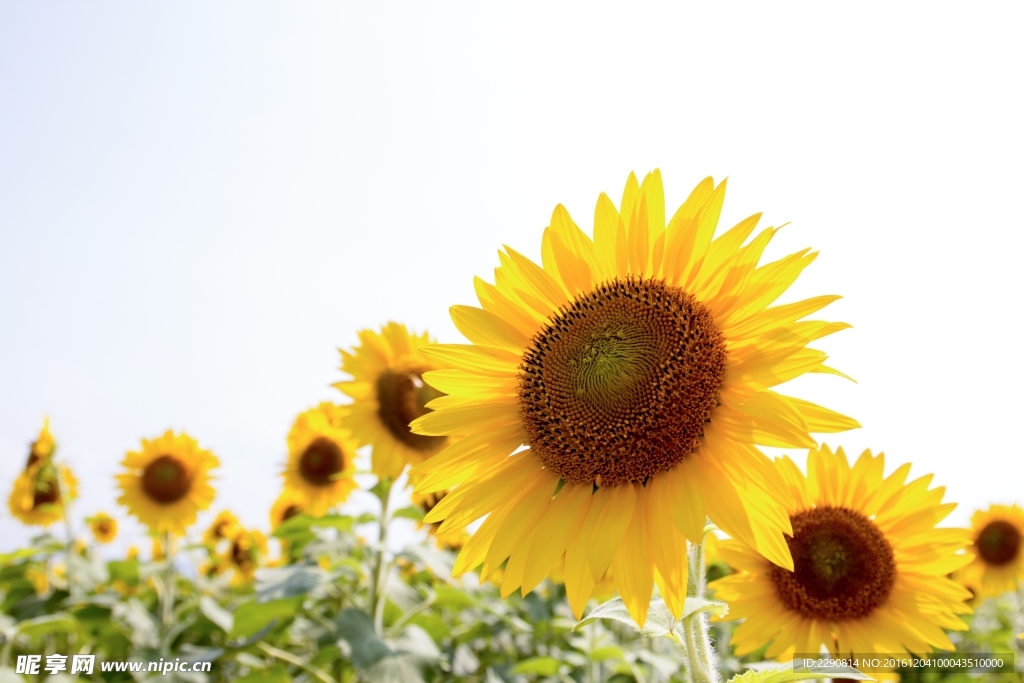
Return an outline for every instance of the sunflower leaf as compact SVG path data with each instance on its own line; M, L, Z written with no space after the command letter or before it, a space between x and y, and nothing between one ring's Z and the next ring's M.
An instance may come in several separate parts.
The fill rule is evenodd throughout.
M392 515L393 518L401 518L410 519L416 521L420 521L423 519L424 515L423 511L417 506L408 506L396 510Z
M585 618L580 621L572 628L575 631L599 619L608 619L629 625L638 631L649 637L660 637L669 635L677 623L662 599L656 598L651 601L646 623L642 629L632 618L620 597L614 598L598 606Z
M199 603L200 611L212 622L218 626L227 633L231 633L234 625L234 615L229 611L220 606L217 602L208 596L202 596Z
M795 670L792 662L784 665L771 668L751 670L733 677L728 683L787 683L793 681L831 679L839 678L841 679L873 681L873 678L852 667L831 667L827 669L816 669L812 667L801 667Z
M688 597L685 599L684 610L681 618L684 619L699 613L706 612L722 618L728 613L728 605L723 602L694 597Z
M355 608L347 608L339 615L336 621L339 635L348 643L351 648L352 663L359 669L366 669L373 666L385 658L394 657L396 653L382 640L377 636L372 619L365 613Z

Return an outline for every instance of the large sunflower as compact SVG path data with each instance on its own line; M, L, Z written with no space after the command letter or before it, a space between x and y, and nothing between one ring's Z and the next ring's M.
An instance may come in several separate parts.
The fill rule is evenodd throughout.
M49 456L29 464L17 477L7 504L12 515L26 525L34 525L47 526L63 519L64 510L63 505L65 499L73 499L77 494L77 480L68 466L56 465Z
M756 445L814 447L810 432L838 432L858 426L855 421L814 404L777 393L771 388L805 373L838 373L825 365L826 355L806 344L849 326L845 324L801 320L839 297L825 296L769 308L815 257L808 249L759 267L760 256L777 229L767 228L748 241L760 217L753 215L713 240L727 185L704 179L667 224L661 177L655 170L640 185L631 173L618 209L604 193L598 198L592 238L581 231L559 204L541 242L542 267L506 246L492 285L478 278L474 283L481 307L453 306L452 321L473 344L431 346L423 353L450 368L424 374L424 381L447 395L430 403L431 412L412 423L416 434L463 437L413 470L420 492L453 489L425 520L443 521L442 533L490 515L462 552L455 570L462 573L482 564L485 577L509 559L501 592L531 591L564 554L566 590L575 614L580 615L595 584L609 568L633 618L643 624L655 581L675 615L682 612L686 585L685 538L699 540L708 515L723 530L750 543L774 562L790 569L793 563L782 533L790 532L780 477Z
M332 419L337 407L325 403L299 414L288 436L289 459L283 474L286 489L296 494L305 501L305 513L315 516L323 516L333 505L343 502L352 490L359 488L353 477L354 469L355 446L348 431L337 426Z
M975 560L958 574L958 578L966 585L974 588L980 597L993 597L1017 589L1019 580L1024 579L1024 511L1018 506L992 505L986 510L976 511L972 517L972 537Z
M198 511L207 509L216 495L210 483L210 470L219 466L219 460L210 452L200 447L196 440L184 433L176 434L170 430L153 440L143 439L141 450L127 452L122 464L128 471L115 476L122 492L117 501L153 533L168 532L182 535L186 528L195 522Z
M737 656L749 653L772 641L765 656L775 658L793 653L818 653L823 644L834 654L911 652L924 654L934 648L955 649L943 629L962 630L968 628L957 615L970 612L968 591L947 576L972 559L963 551L970 541L967 529L935 528L956 506L942 502L944 487L930 488L932 474L907 483L909 463L884 478L884 456L865 451L851 467L841 447L834 453L826 446L810 451L806 478L787 456L775 461L794 503L787 510L794 531L787 541L795 561L794 571L775 566L750 547L734 540L721 543L720 556L738 572L711 583L717 597L729 603L730 618L746 619L733 633Z
M402 324L389 322L377 333L367 329L358 333L360 344L350 351L341 350L342 363L341 370L354 378L350 381L338 382L334 386L353 399L344 423L351 431L361 446L372 445L372 470L378 477L395 479L407 464L416 464L440 451L447 443L446 437L417 434L410 430L409 422L429 412L425 404L442 395L422 380L423 373L441 367L421 352L422 348L432 342L428 334L414 335Z

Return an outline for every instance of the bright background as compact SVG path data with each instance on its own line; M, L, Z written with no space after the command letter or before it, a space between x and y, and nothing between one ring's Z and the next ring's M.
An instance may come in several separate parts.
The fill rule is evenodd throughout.
M951 519L963 523L978 505L1022 501L1020 320L1023 166L1021 5L1015 3L962 6L770 4L708 3L703 7L527 3L271 3L221 2L0 3L0 495L0 551L16 547L30 535L6 512L6 494L45 415L51 416L60 451L82 481L76 517L115 508L114 476L125 451L169 428L187 430L222 459L215 508L231 507L249 524L268 527L267 511L279 489L287 429L297 411L340 396L337 347L353 345L356 330L396 319L448 341L460 340L446 314L450 303L473 303L472 275L490 276L501 243L538 258L541 232L558 201L587 229L600 190L618 199L626 174L661 167L672 212L702 176L730 177L723 224L764 210L764 225L792 222L775 240L770 258L810 245L822 253L788 297L843 293L827 315L855 326L821 344L858 384L820 375L788 385L792 392L857 417L865 427L829 441L886 450L892 465L911 459L918 474L932 472L960 507Z

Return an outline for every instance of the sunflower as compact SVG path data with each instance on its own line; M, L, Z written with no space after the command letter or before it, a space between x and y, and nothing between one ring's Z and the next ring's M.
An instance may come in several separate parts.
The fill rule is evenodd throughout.
M435 544L440 550L460 551L468 540L469 536L463 528L445 533L438 533L441 523L426 523L420 522L420 528L425 528L429 536L434 538ZM412 503L422 511L424 515L428 514L444 497L447 493L445 490L423 494L412 493L411 497Z
M203 543L210 547L216 547L220 541L232 538L241 528L238 518L233 513L228 510L222 510L203 534Z
M39 435L30 447L29 453L25 467L26 470L38 462L51 458L56 448L56 443L50 431L49 418L44 418L44 423Z
M184 433L176 434L169 430L164 435L152 440L143 439L140 451L129 451L122 463L127 471L116 476L122 490L117 502L127 507L129 513L136 517L154 533L166 532L180 534L196 521L197 511L208 509L216 494L210 483L210 470L219 466L219 460L210 452L199 447L196 440Z
M95 539L100 543L108 543L114 540L117 534L117 521L107 514L103 512L99 512L86 520Z
M343 502L352 490L358 487L353 477L355 445L352 441L349 432L332 423L333 407L329 404L322 405L299 414L288 436L289 459L283 474L286 490L305 501L305 512L314 516L323 516L333 505Z
M279 496L272 506L270 512L271 529L275 530L282 524L289 519L301 514L305 514L305 502L302 496L291 490L285 489Z
M771 643L765 655L771 659L795 653L817 653L824 644L833 654L915 652L955 649L943 629L962 630L968 628L957 615L970 612L968 591L947 576L970 561L968 530L934 527L956 507L954 503L942 503L944 487L930 488L932 474L907 482L909 463L884 478L884 456L865 451L851 467L841 447L834 453L825 446L810 451L806 478L787 456L774 462L794 501L787 511L794 531L787 541L796 564L793 571L773 565L743 543L733 540L721 543L720 556L738 572L711 583L717 598L730 603L730 618L746 619L732 634L738 657Z
M448 395L430 402L431 411L411 424L415 434L463 437L413 470L420 494L449 488L451 492L425 519L447 532L489 515L458 558L457 574L481 565L484 578L508 559L502 593L532 590L564 554L567 593L574 613L580 616L595 583L611 568L617 588L635 621L643 624L655 582L675 615L682 613L686 584L685 539L700 540L707 516L733 537L744 539L780 567L794 566L783 534L791 532L780 477L756 446L814 447L810 432L837 432L860 426L853 420L811 403L776 393L773 387L808 372L841 374L825 365L826 355L806 344L844 328L847 324L801 320L839 297L825 296L769 308L816 256L806 250L759 267L760 256L777 229L768 227L747 243L760 217L753 215L713 240L727 185L704 179L666 225L661 175L655 170L640 185L631 173L618 209L604 193L597 201L593 239L578 228L561 205L556 207L541 244L542 266L505 246L493 285L478 278L474 283L481 307L453 306L451 319L472 345L432 345L423 353L447 368L423 374L424 382Z
M251 582L260 559L268 553L266 539L262 533L257 530L250 531L241 529L231 539L231 544L224 557L224 564L235 570L233 582L236 586Z
M47 526L63 519L64 511L64 500L73 499L77 494L77 480L68 466L56 465L49 456L27 466L16 479L8 501L8 506L12 515L26 525L34 525Z
M333 385L353 399L344 422L361 446L372 445L372 472L380 478L396 479L407 463L414 465L433 455L446 446L448 440L444 437L414 433L408 426L411 421L428 413L427 402L443 395L423 381L423 373L442 367L422 353L422 348L432 342L428 334L414 335L402 324L389 322L377 333L369 329L358 333L360 344L350 351L341 350L342 364L340 369L354 378Z
M975 560L956 575L964 585L975 589L980 597L993 597L1018 589L1018 581L1024 577L1024 511L1019 506L992 505L986 510L976 511L972 517L972 535Z

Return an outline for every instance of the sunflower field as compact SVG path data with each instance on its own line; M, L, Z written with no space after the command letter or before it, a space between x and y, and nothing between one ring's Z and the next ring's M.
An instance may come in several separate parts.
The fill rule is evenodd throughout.
M279 476L280 496L266 502L267 525L250 529L217 503L218 456L203 446L202 435L170 431L145 437L123 457L117 497L105 511L76 508L77 479L60 453L58 425L26 426L26 450L3 455L24 463L7 496L9 515L39 531L31 544L0 555L0 681L380 682L775 683L800 680L1020 681L1024 601L1024 509L999 504L974 513L972 528L951 528L943 483L909 462L874 451L845 453L842 433L860 426L857 420L787 391L786 383L812 372L849 380L816 345L850 326L822 314L839 296L824 295L793 301L784 296L817 255L806 249L767 263L761 257L779 228L762 227L757 213L731 227L719 226L727 183L704 178L677 209L667 208L659 170L640 178L630 173L618 201L602 192L585 230L558 204L540 238L540 264L505 245L491 279L473 281L479 305L449 308L464 344L442 344L395 321L358 334L359 344L340 352L336 400L297 411ZM117 538L117 514L130 515L149 531L125 556L113 558L104 546ZM421 537L396 550L390 531L398 518L416 522ZM359 489L380 501L372 513L346 515L341 506ZM203 511L217 512L209 527L196 522ZM769 458L763 447L790 453Z

